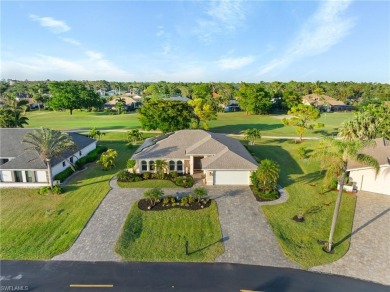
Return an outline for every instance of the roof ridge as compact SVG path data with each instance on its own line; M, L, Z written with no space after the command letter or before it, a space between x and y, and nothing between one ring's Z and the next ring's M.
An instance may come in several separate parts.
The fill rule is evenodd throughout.
M212 135L208 132L203 130L199 130L200 132L204 132L206 135L205 137L197 142L186 149L185 148L185 153L190 152L194 150L205 143L212 138Z

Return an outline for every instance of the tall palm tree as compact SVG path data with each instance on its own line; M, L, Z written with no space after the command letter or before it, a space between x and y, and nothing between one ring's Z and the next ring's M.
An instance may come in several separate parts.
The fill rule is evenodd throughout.
M22 142L29 144L29 147L25 149L28 151L37 151L41 159L45 160L48 170L48 176L49 182L51 189L53 186L52 175L51 162L52 158L57 157L67 150L77 148L69 134L59 131L42 127L39 129L34 129L33 131L26 134L23 139Z
M331 177L338 176L339 189L333 216L328 242L327 251L331 252L333 243L332 243L338 216L343 192L343 188L347 172L348 161L356 161L364 164L368 166L374 167L377 174L379 170L379 163L371 156L359 152L365 147L373 143L371 141L349 140L336 140L332 138L325 138L321 140L320 145L312 154L312 159L319 160L321 161L321 168L326 169L326 177Z
M257 170L256 171L256 175L258 179L259 183L259 188L263 191L271 191L276 187L279 176L280 168L278 163L269 159L265 159L260 162L260 163Z

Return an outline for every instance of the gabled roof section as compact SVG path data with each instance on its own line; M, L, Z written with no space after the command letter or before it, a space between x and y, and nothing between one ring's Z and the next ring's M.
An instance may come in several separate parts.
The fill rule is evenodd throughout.
M202 130L181 130L173 133L167 137L157 139L157 140L148 139L140 146L132 157L132 159L188 159L190 155L203 156L209 156L202 159L202 168L207 169L244 169L252 170L256 169L258 164L255 160L245 148L240 141L226 136L227 135L213 133Z
M368 147L366 147L360 152L371 156L377 160L380 166L390 166L390 141L384 138L378 138L374 140L376 144L376 146ZM348 163L348 170L353 169L370 167L368 166L358 162L352 161Z

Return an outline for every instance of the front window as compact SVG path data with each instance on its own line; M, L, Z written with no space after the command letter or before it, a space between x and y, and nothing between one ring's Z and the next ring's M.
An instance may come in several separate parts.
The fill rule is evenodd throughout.
M183 171L183 162L181 161L177 161L177 171Z
M175 171L175 161L171 161L173 160L169 161L169 170L171 171Z
M70 157L70 162L73 163L73 157Z
M147 162L145 161L141 161L141 170L143 171L147 171Z
M62 163L63 168L64 167L66 166L66 162L64 160Z
M26 171L25 173L27 182L35 182L35 172L33 171Z
M154 171L155 169L155 162L154 161L150 161L149 163L149 167L150 171Z
M15 181L16 182L23 182L23 178L22 171L14 171Z

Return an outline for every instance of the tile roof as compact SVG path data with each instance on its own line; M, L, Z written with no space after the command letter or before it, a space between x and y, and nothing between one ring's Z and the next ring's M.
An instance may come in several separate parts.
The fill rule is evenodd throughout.
M327 104L334 106L339 105L346 105L341 101L337 100L329 96L325 95L310 94L302 97L303 102L306 103L304 102L311 104L311 105L315 104L319 106L321 106Z
M25 134L32 131L34 129L18 128L0 128L0 158L15 158L0 166L0 169L46 169L46 166L43 160L39 156L38 152L32 151L24 151L29 146L25 143L21 143ZM70 132L69 134L76 145L78 149L82 149L94 142L95 140L74 132ZM71 150L65 152L59 157L54 157L51 161L51 165L55 165L62 161L66 157L68 157L79 150Z
M376 142L376 146L372 147L365 147L361 152L361 153L369 155L376 159L381 166L385 165L390 166L390 141L384 138L378 138L374 140ZM352 169L369 167L368 166L360 163L358 162L352 161L348 163L348 170Z
M247 169L252 170L256 169L258 164L255 160L239 141L222 134L213 133L202 130L181 130L170 134L162 138L149 138L140 146L132 157L132 159L140 160L141 159L188 159L190 155L209 156L202 159L202 169L238 169L242 170Z

